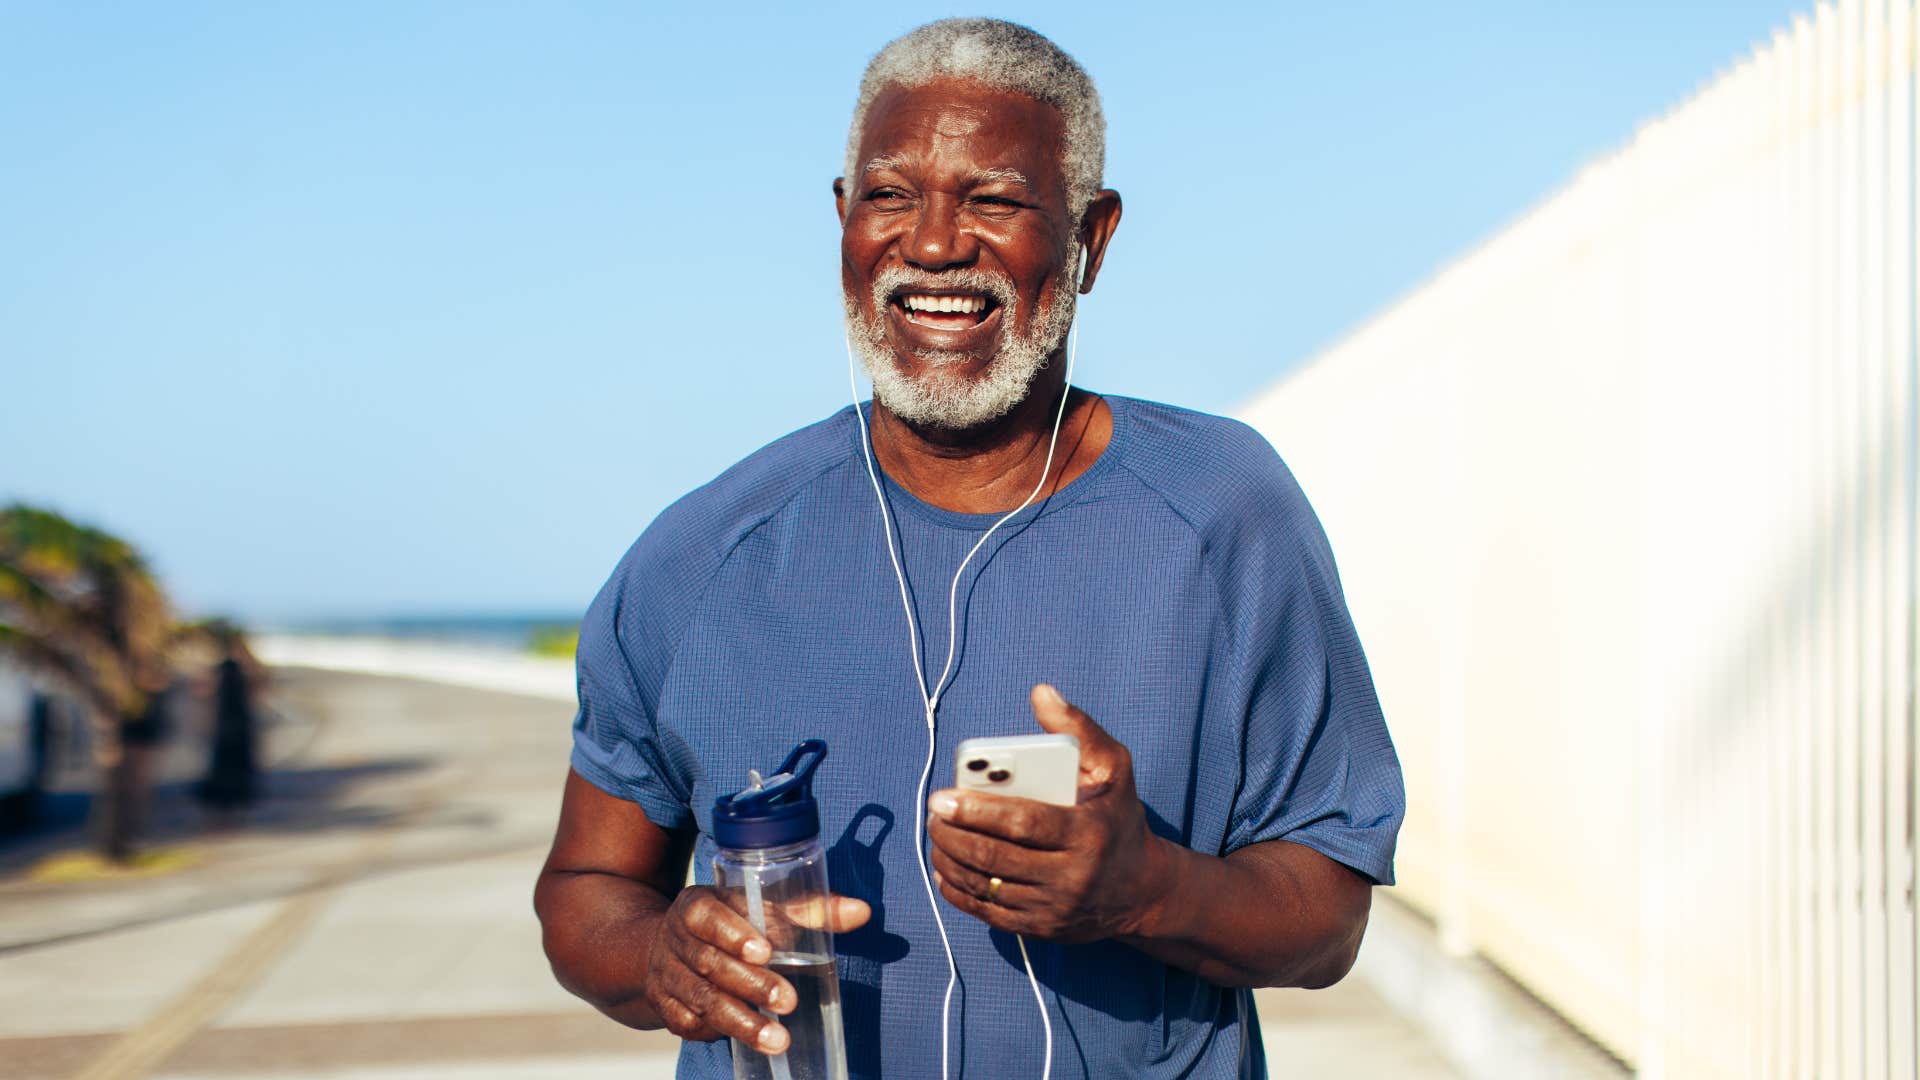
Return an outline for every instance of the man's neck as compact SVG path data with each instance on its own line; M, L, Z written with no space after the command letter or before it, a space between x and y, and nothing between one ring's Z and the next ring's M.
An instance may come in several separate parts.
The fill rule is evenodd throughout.
M872 441L877 461L894 481L922 500L944 509L967 513L1004 513L1020 505L1047 474L1047 483L1038 498L1046 498L1086 470L1105 449L1111 433L1111 415L1104 401L1082 390L1070 393L1049 468L1049 449L1061 392L1060 377L1046 378L1062 366L1050 362L1026 399L1000 419L974 428L959 430L912 425L875 403Z

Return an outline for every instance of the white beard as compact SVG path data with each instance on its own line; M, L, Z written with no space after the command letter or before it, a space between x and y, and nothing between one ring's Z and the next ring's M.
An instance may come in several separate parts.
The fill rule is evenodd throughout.
M882 271L872 283L872 319L863 316L853 297L843 291L848 339L871 381L875 400L895 415L911 423L951 430L967 430L1000 418L1025 399L1037 374L1046 367L1047 359L1065 341L1075 313L1074 279L1062 275L1027 334L1005 329L983 374L970 379L959 370L967 355L935 351L915 354L926 367L917 377L906 375L886 338L884 325L889 297L910 286L972 289L991 295L1000 308L1003 328L1016 326L1019 314L1016 291L1005 276L976 269L932 273L894 266ZM1064 265L1075 266L1078 244L1070 245Z

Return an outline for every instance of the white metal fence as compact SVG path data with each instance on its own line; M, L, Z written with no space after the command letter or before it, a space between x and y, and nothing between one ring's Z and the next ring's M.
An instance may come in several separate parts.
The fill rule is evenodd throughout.
M1450 948L1482 952L1650 1077L1915 1077L1916 368L1914 0L1819 8L1502 233L1243 410L1291 463L1327 525L1406 768L1410 807L1400 855L1401 896L1434 915Z

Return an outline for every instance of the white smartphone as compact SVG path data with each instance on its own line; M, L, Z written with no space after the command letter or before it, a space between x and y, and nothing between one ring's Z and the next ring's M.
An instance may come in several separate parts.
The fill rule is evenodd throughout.
M1080 745L1073 736L1059 734L974 738L961 741L956 750L956 788L1027 798L1069 807L1076 803Z

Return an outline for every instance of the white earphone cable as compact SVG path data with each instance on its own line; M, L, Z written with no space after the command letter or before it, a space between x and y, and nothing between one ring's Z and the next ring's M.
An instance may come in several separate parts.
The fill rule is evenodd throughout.
M949 979L943 999L941 1039L941 1080L949 1075L950 1018L952 994L957 983L957 965L931 881L924 832L924 807L927 786L937 750L935 716L940 694L945 691L957 652L957 588L968 564L1000 527L1031 505L1047 483L1068 398L1079 336L1077 316L1069 330L1067 367L1042 475L1024 502L997 520L970 549L957 569L949 590L949 651L940 676L929 693L919 652L917 622L894 537L894 527L878 474L865 415L861 409L855 359L849 339L846 343L850 389L867 472L881 510L883 531L908 625L913 667L925 710L929 749L916 792L915 826L916 858L949 966ZM1016 935L1026 973L1043 1021L1045 1048L1042 1080L1050 1080L1053 1038L1050 1018L1022 935ZM1085 248L1081 248L1078 269L1080 279L1085 275Z
M924 707L929 750L917 787L914 813L916 862L934 915L949 968L949 979L943 1000L941 1043L942 1049L942 1078L947 1077L950 1001L958 977L951 945L931 882L925 856L924 809L925 792L935 754L935 721L934 706L928 694L917 641L917 625L899 556L895 547L890 513L877 475L866 422L860 406L852 347L847 341L849 381L852 389L854 413L859 427L867 472L881 510L883 530L907 619L913 666Z

